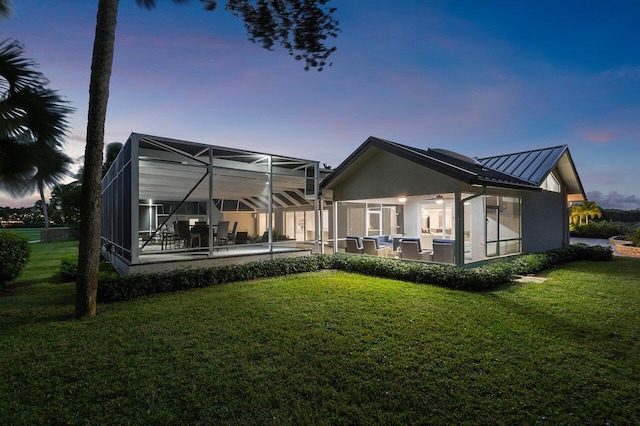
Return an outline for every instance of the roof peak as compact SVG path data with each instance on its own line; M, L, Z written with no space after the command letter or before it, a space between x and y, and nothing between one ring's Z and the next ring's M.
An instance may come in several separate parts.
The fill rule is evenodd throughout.
M477 158L477 160L482 160L497 157L509 156L514 155L526 154L534 152L538 152L542 151L558 149L559 148L563 148L563 149L568 147L568 145L564 144L560 145L542 148L526 150L522 151L502 154L498 154L490 156L482 157Z

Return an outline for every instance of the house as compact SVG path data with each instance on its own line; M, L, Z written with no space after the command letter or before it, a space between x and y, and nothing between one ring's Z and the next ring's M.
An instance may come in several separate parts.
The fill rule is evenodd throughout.
M537 252L569 245L568 203L586 200L585 193L567 146L559 146L483 158L471 158L443 149L421 149L370 136L366 141L329 175L321 184L323 198L331 204L330 241L337 241L336 251L365 252L386 256L467 265L516 254Z
M328 174L315 161L178 140L142 134L132 133L102 181L102 219L101 242L103 254L123 274L169 270L184 266L214 266L287 256L308 255L322 250L317 246L322 229L328 237L328 213L320 215L319 181Z
M169 270L184 266L202 267L328 252L349 252L460 265L472 265L506 256L547 250L569 244L568 203L586 200L584 191L567 146L559 146L511 154L475 159L442 149L420 149L373 137L369 138L332 172L320 168L316 161L133 133L102 180L102 250L105 257L123 274Z

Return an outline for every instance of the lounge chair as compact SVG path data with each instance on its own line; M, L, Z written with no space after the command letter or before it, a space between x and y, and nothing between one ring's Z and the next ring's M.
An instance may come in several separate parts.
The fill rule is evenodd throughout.
M454 245L455 241L453 240L433 239L433 261L440 263L447 263L454 264Z
M229 240L229 221L219 221L217 226L216 231L215 241L216 245L227 245Z
M378 256L382 256L386 257L392 253L392 246L378 246L378 238L371 238L363 237L364 254Z
M415 238L416 239L402 239L400 242L401 254L401 258L404 259L424 261L431 261L432 254L431 251L423 251L421 248L421 244L419 239Z
M363 253L362 239L359 237L346 236L346 253L361 254Z
M238 244L247 244L249 238L248 236L248 232L242 231L236 233L235 242L236 246Z
M236 231L238 223L239 222L235 221L233 226L231 232L228 233L228 242L235 243L236 235Z

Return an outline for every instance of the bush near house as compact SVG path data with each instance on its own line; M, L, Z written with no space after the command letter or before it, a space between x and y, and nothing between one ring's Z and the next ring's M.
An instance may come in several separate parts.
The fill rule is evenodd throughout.
M112 302L131 299L152 294L182 291L190 289L247 280L329 269L333 269L426 284L431 284L454 289L475 291L495 289L511 282L514 275L531 274L565 262L580 260L608 261L612 259L612 252L609 248L575 245L543 253L520 256L511 262L498 262L480 267L468 269L449 265L404 261L361 255L322 255L280 259L225 266L215 268L183 269L169 272L149 274L138 274L122 277L113 274L101 276L97 299L101 302Z
M61 256L60 275L63 282L75 281L77 277L78 267L78 253ZM119 276L113 267L109 263L104 260L101 260L99 266L99 279L104 280L111 276L115 277Z
M3 288L3 284L14 279L23 269L29 257L31 250L28 240L24 237L8 231L0 231L0 289Z

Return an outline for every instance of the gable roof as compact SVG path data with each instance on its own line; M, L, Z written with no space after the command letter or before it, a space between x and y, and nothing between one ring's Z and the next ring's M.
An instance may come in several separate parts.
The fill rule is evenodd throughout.
M560 177L567 188L568 201L585 201L586 197L583 187L572 159L567 145L552 147L482 158L477 160L487 167L501 171L528 181L533 185L539 187L553 170L557 168Z
M516 176L534 185L539 186L567 150L567 145L553 147L488 157L478 159L479 162L485 166L508 174L512 176Z
M450 151L442 149L422 149L412 147L376 137L371 136L330 174L321 184L322 189L327 187L348 169L364 152L373 147L383 150L429 168L466 183L470 184L519 189L538 190L550 172L558 165L563 165L560 171L561 177L570 191L567 195L573 195L576 201L580 199L586 199L584 192L566 145L511 154L475 159Z

